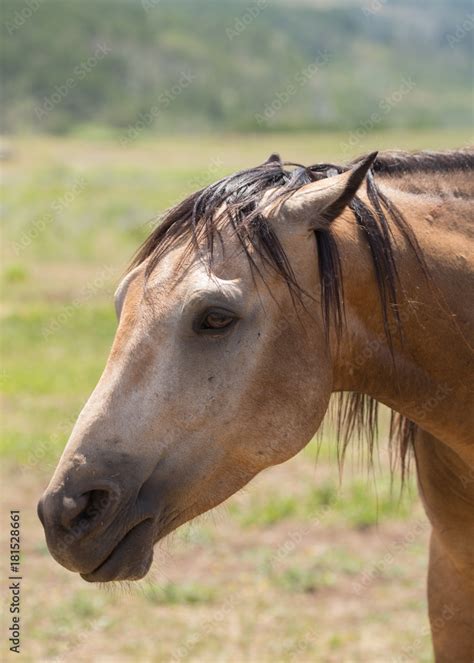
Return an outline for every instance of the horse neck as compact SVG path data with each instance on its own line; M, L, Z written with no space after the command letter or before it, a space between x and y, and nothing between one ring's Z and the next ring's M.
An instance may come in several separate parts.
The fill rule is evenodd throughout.
M332 336L334 363L334 391L354 391L367 394L389 406L459 451L471 445L473 423L468 414L472 399L469 384L472 380L472 351L469 346L468 329L474 319L468 303L474 275L472 244L469 250L468 223L469 200L459 197L408 193L405 187L397 189L391 179L389 188L382 183L381 188L402 213L416 235L430 274L429 280L408 241L394 228L395 243L394 252L399 277L398 298L402 340L394 333L391 347L386 336L381 304L372 261L363 232L356 226L352 213L346 212L335 222L334 231L341 255L347 325L339 342Z

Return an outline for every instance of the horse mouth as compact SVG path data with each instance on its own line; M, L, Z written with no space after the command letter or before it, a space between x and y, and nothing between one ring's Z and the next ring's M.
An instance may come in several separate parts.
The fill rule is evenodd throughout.
M81 577L88 582L106 582L128 580L140 580L148 573L153 559L153 542L151 528L153 519L149 518L132 527L118 543L96 569L88 573L80 573Z

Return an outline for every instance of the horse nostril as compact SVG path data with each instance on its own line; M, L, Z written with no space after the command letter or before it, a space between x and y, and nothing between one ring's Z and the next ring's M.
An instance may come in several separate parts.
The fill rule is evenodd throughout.
M101 521L111 503L113 492L101 489L96 489L84 493L75 498L66 496L62 499L61 523L66 529L71 529L80 524L82 528L90 529L92 525Z
M122 494L121 487L116 483L108 479L86 483L70 480L66 482L67 488L62 486L57 490L46 490L38 505L38 515L43 525L50 550L54 550L61 559L67 559L68 550L88 536L96 536L110 526L118 509L122 503Z
M77 498L65 497L63 499L61 515L61 523L64 527L69 528L75 519L86 510L89 500L90 493L85 493Z

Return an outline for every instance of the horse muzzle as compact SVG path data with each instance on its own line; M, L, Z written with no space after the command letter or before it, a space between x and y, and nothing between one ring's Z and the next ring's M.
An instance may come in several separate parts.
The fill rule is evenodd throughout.
M38 504L38 515L43 525L48 547L55 560L69 570L80 573L85 580L92 582L104 582L116 580L136 580L142 578L149 570L153 556L153 535L155 518L153 505L140 498L141 483L129 482L130 486L110 478L97 480L73 469L65 473L62 478L47 489ZM99 473L95 469L90 473L96 477Z

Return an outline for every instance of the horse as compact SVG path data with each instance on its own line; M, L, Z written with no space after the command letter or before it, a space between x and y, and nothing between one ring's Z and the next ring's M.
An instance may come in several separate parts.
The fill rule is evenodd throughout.
M114 296L118 327L105 370L80 415L38 508L50 553L60 564L89 582L142 579L150 568L155 543L184 523L223 502L264 469L286 461L304 447L320 427L332 394L339 394L339 445L343 452L353 434L364 432L370 450L376 437L378 402L391 408L390 445L404 473L410 456L414 458L420 494L431 526L428 580L428 605L436 662L474 660L474 477L472 324L474 315L470 299L474 278L472 214L474 151L467 148L444 152L374 152L343 165L325 163L312 165L284 162L275 154L260 165L234 173L194 193L168 211L136 253Z

